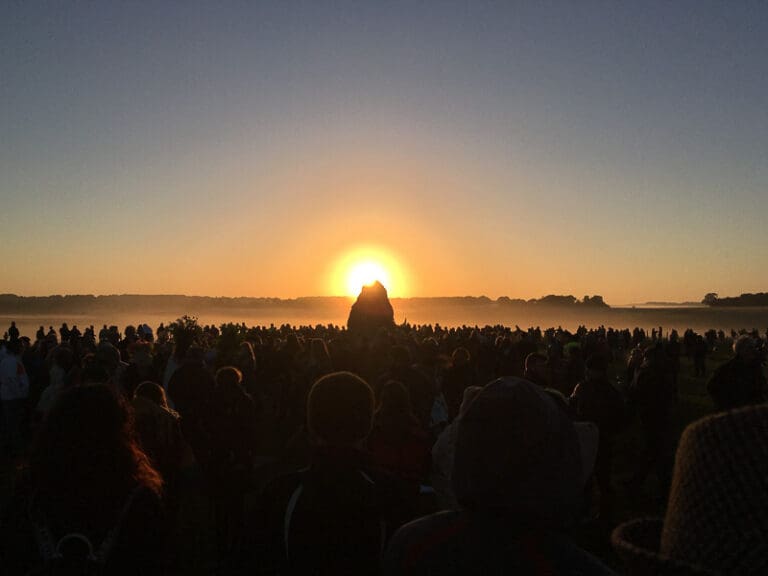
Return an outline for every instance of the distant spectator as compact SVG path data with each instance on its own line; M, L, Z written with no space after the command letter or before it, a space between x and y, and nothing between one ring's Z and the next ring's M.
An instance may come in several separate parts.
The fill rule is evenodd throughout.
M703 377L706 373L706 360L709 350L709 345L702 335L697 335L695 338L693 350L694 372L694 377Z
M53 353L53 362L49 371L49 384L43 391L39 399L37 406L37 411L44 416L53 408L59 396L63 393L65 389L72 385L73 371L75 363L74 351L67 345L61 345L56 348Z
M4 427L4 436L2 440L3 450L13 455L19 454L24 446L24 439L26 408L26 404L30 389L30 382L24 365L22 361L22 339L18 339L8 341L5 347L5 354L0 363L0 398Z

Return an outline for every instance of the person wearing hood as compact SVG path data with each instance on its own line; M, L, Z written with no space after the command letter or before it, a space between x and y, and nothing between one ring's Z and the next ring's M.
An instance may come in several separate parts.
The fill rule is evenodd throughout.
M393 537L383 560L383 575L439 574L443 575L504 574L612 574L610 570L597 559L571 542L563 532L576 521L583 503L583 491L596 457L597 429L591 424L574 424L546 391L526 380L510 377L490 382L475 398L458 422L452 482L460 509L436 513L406 524Z

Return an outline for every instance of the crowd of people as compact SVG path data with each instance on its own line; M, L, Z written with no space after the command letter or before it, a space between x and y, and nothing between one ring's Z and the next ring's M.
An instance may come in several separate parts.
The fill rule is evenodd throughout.
M358 332L335 326L203 326L186 316L166 326L86 327L39 328L32 339L11 325L0 344L3 467L10 478L0 520L0 565L4 574L51 573L165 574L195 572L285 574L524 574L699 573L746 574L767 572L768 413L763 362L767 333L710 331L705 334L581 327L575 331L497 326L448 328L437 325L403 325ZM615 492L632 500L651 491L658 502L668 503L664 520L623 523L613 532L612 543L623 565L576 545L579 528L592 521L613 528ZM679 384L683 365L705 383L715 414L688 427L678 448ZM634 459L632 476L615 486L616 441L636 417L644 451ZM713 349L733 348L733 358L711 370L706 359ZM710 524L698 530L695 514Z

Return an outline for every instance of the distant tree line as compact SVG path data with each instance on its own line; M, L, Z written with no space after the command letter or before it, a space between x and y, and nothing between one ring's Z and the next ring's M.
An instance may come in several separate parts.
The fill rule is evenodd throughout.
M349 306L349 299L345 297L303 297L292 299L241 297L215 297L172 295L80 295L20 296L13 294L0 294L0 314L85 314L99 312L112 312L141 310L146 313L167 311L173 309L194 313L206 310L232 310L278 308L291 309L309 309L320 307ZM608 308L601 295L585 296L580 300L572 295L548 295L538 299L515 299L503 296L493 300L485 296L392 298L392 302L405 301L418 305L426 304L486 306L494 304L509 306L599 307Z
M755 307L768 306L768 293L745 293L735 297L726 297L720 298L717 293L709 293L704 296L702 303L712 307Z
M586 295L580 300L572 295L548 295L538 299L523 300L521 299L511 299L507 297L501 297L497 300L499 303L512 305L517 304L555 306L576 306L599 307L609 307L601 295L590 296Z

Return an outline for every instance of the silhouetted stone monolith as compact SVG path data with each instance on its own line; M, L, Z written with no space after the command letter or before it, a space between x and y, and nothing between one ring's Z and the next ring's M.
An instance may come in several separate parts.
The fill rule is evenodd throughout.
M377 281L370 285L363 286L358 298L351 308L347 325L350 332L361 334L371 334L380 328L389 328L394 326L394 311L387 294L387 289Z

